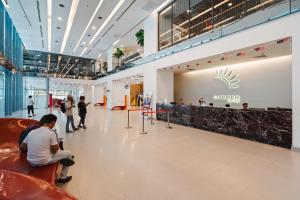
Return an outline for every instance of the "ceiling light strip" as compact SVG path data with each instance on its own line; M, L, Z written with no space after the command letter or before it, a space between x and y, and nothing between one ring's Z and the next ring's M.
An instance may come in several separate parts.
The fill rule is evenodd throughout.
M74 52L73 50L74 54L77 49L83 37L87 31L96 14L97 14L103 2L103 0L101 0L98 4L91 18L90 19L90 20L84 31L81 36L78 42L75 47Z
M94 36L89 43L90 46L98 36L103 29L108 23L114 15L122 5L125 1L126 0L120 0L118 4L116 6L112 11L108 17L102 25L98 30Z
M119 39L115 41L112 46L114 46L121 41L119 40L121 39Z
M117 23L121 18L130 8L136 1L136 0L132 1L131 3L123 12L116 20Z
M80 56L82 56L84 54L88 47L85 47L81 53Z
M51 30L52 22L52 0L47 0L47 4L48 18L48 50L50 53L51 49L51 40L52 32L51 34L52 28Z
M174 0L167 0L156 9L152 12L152 14L156 13L160 11L167 5L173 1Z
M71 9L69 14L69 18L68 19L66 28L62 44L61 48L60 53L63 54L68 38L69 34L71 30L72 26L76 13L79 3L79 0L73 0L72 3Z

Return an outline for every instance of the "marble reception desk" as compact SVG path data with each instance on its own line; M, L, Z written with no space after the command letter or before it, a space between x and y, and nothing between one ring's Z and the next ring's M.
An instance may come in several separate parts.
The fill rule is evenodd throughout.
M207 107L188 105L169 105L157 104L157 110L164 109L168 109L170 113L170 122L177 124L201 129L237 137L274 145L287 148L291 148L292 142L292 111L275 111L253 110L244 111L240 109L213 107ZM156 117L159 120L167 121L167 113L158 113Z

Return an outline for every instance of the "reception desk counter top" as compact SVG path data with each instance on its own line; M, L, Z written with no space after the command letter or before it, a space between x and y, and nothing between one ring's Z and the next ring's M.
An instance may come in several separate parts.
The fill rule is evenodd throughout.
M197 128L214 132L256 141L283 147L287 148L291 148L292 142L292 111L275 111L253 110L249 110L245 111L240 109L225 108L187 105L171 105L157 104L157 110L162 109L168 109L170 113L170 122L181 125ZM167 120L167 113L157 113L157 119L165 121Z

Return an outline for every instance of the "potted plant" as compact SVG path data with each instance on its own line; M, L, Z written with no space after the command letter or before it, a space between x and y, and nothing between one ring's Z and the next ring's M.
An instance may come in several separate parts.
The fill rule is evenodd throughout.
M142 48L144 45L144 31L145 30L141 29L135 34L137 42Z
M102 68L104 72L105 73L106 73L108 69L107 65L107 61L106 63L105 61L102 67Z
M116 50L114 54L113 55L114 57L118 59L118 68L120 65L120 58L124 56L125 54L125 50L121 48L116 48Z

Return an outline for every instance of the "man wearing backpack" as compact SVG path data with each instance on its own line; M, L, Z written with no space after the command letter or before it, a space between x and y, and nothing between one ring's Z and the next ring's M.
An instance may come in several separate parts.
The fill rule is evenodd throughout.
M72 112L73 106L73 97L70 95L68 95L67 98L67 102L65 102L65 107L66 111L65 113L67 117L66 128L66 133L69 133L73 132L69 130L69 128L70 122L73 130L78 130L78 128L76 128L74 124L73 111Z
M47 114L49 115L44 115L40 121L41 127L30 131L21 144L20 148L23 152L27 152L27 161L33 166L46 166L58 162L63 165L62 171L60 176L57 182L60 183L66 183L70 181L73 177L67 175L69 167L75 163L73 160L74 157L70 151L63 150L59 150L59 145L57 141L57 135L51 130L54 126L57 120L56 116L52 114Z

